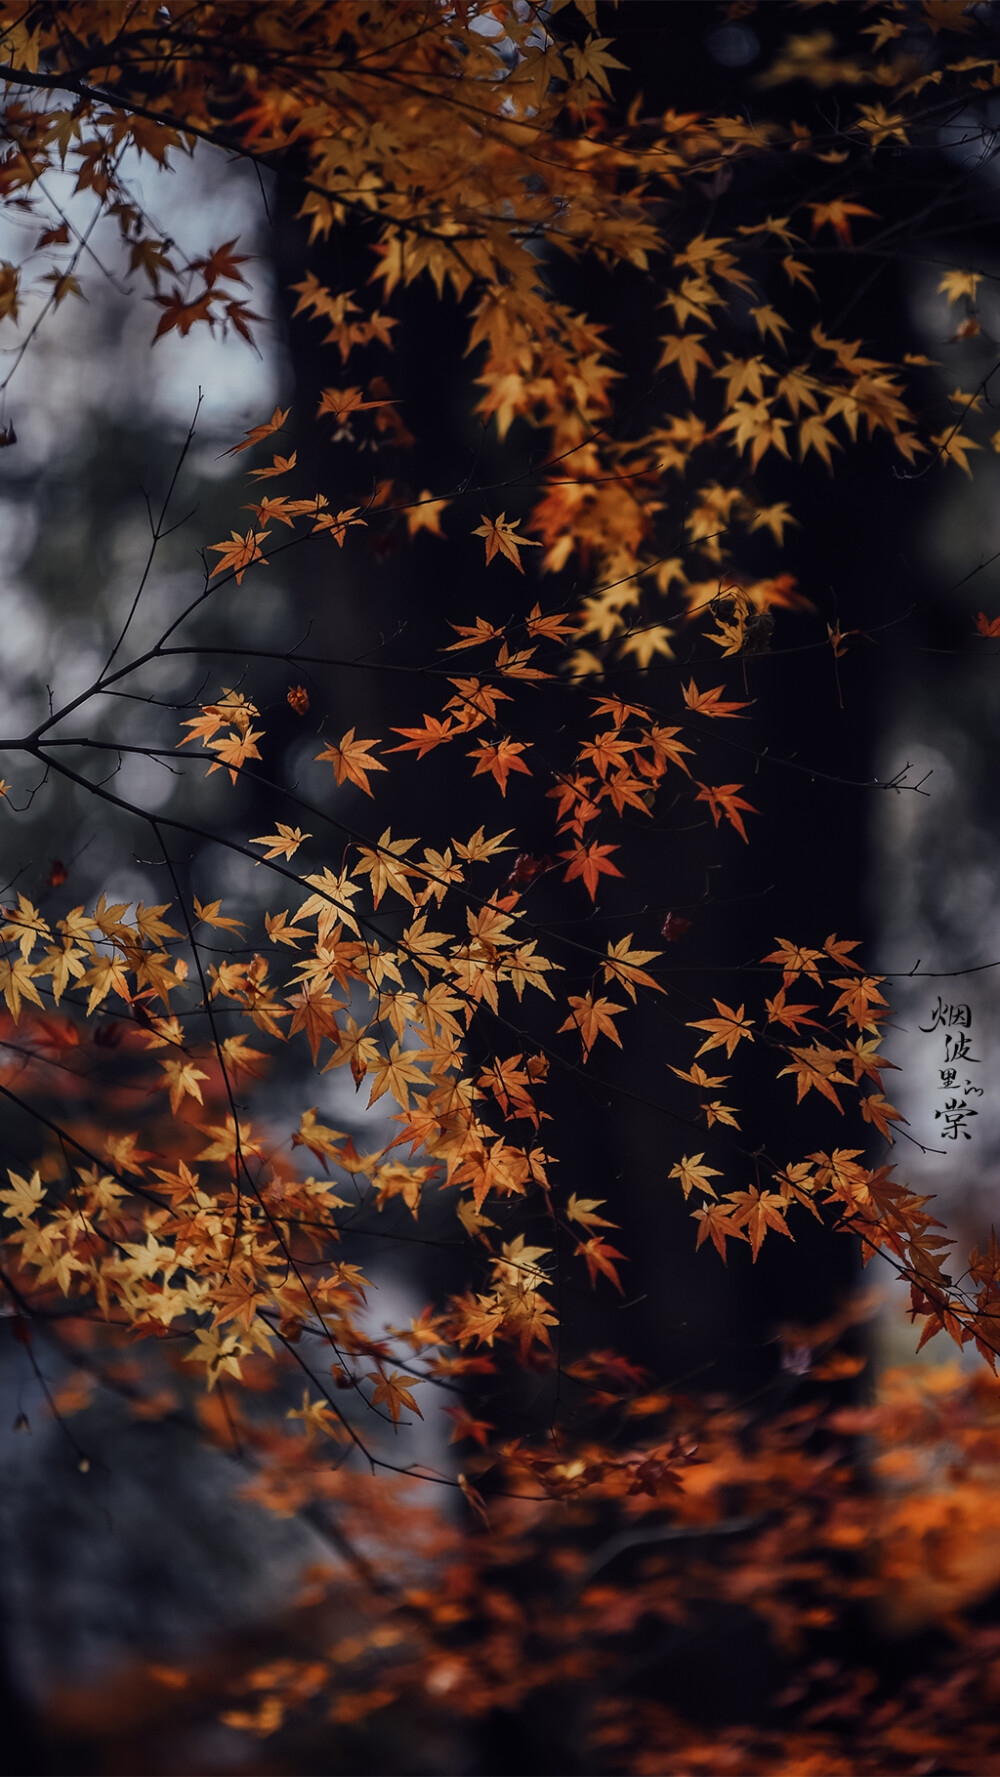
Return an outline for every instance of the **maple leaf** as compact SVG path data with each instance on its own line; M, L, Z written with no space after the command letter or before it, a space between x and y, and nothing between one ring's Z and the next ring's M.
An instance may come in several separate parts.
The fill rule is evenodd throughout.
M263 479L274 478L290 472L295 467L298 453L294 450L289 458L275 454L269 467L248 471L251 479ZM236 448L249 448L245 445Z
M301 503L290 501L284 496L278 496L273 498L268 496L257 502L250 502L244 509L252 510L259 525L266 526L278 521L285 524L290 528L294 528L296 507Z
M698 713L714 717L728 717L748 707L747 702L723 701L720 696L724 689L722 684L700 693L691 680L683 690L684 701L688 708Z
M574 1250L574 1257L583 1257L586 1264L591 1285L595 1285L599 1272L608 1277L620 1294L624 1293L614 1260L624 1260L627 1256L596 1235L589 1240L578 1243Z
M386 771L386 767L372 755L369 749L379 744L375 739L356 739L353 725L342 737L339 742L331 742L316 758L316 762L331 761L338 786L345 781L351 781L369 796L373 794L367 773L371 771Z
M591 80L610 97L611 89L607 76L607 69L623 69L625 65L606 52L613 39L598 36L590 32L582 48L575 45L570 47L569 54L578 80Z
M322 391L317 416L321 418L329 413L340 423L352 413L396 405L397 401L385 398L370 400L364 400L361 388L351 387L342 390L331 387Z
M335 513L321 512L316 518L313 527L313 534L325 532L343 549L347 531L351 526L365 526L367 521L357 516L359 508L353 507Z
M678 1077L691 1083L703 1090L716 1088L723 1085L729 1080L730 1076L708 1076L696 1061L689 1070L682 1070L669 1063L670 1068Z
M661 956L662 951L632 950L632 934L630 933L616 942L609 941L607 948L608 959L602 966L605 984L618 979L635 1003L636 997L636 987L641 985L663 993L666 989L640 966Z
M495 639L501 639L504 633L502 629L498 629L483 618L477 618L472 626L449 623L462 639L448 646L445 651L457 651L485 643Z
M872 1005L886 1007L887 1003L877 989L884 977L858 976L853 978L832 980L831 985L843 990L831 1009L832 1015L843 1009L860 1030L865 1029L876 1034L878 1030L877 1019L888 1013L872 1014Z
M864 1120L872 1124L887 1141L894 1141L890 1126L893 1121L907 1121L898 1110L887 1101L882 1093L876 1092L869 1094L861 1100L861 1113Z
M196 1158L200 1160L233 1161L234 1167L241 1159L244 1163L251 1156L259 1156L261 1152L261 1143L252 1138L248 1126L238 1126L233 1116L228 1115L224 1126L205 1126L202 1132L215 1138Z
M623 874L610 860L610 853L619 848L613 844L598 844L594 842L586 844L578 840L572 849L560 852L558 856L569 860L563 880L567 882L578 877L582 878L592 899L596 899L597 884L601 873L619 877Z
M626 1008L603 997L596 1000L589 993L583 996L569 995L567 1002L572 1009L569 1016L559 1028L560 1032L576 1028L580 1034L586 1058L598 1035L607 1035L621 1048L621 1040L613 1022Z
M258 545L270 534L267 530L256 532L252 528L244 536L234 529L229 541L208 547L220 554L220 562L211 571L210 578L221 572L233 572L237 585L241 584L243 575L249 566L259 560L267 562Z
M875 216L876 213L867 207L847 199L835 199L825 203L812 203L805 206L812 211L812 233L815 238L822 226L830 226L844 246L852 246L850 219L853 216Z
M320 984L305 985L300 993L291 996L290 1004L294 1014L288 1030L290 1038L303 1029L309 1041L313 1064L317 1062L321 1039L328 1038L338 1044L341 1035L335 1014L343 1003L329 996L321 980Z
M975 618L977 632L980 636L991 639L1000 638L1000 617L989 619L984 612L979 612Z
M413 1398L411 1390L424 1379L407 1377L404 1373L397 1370L388 1375L383 1372L368 1374L366 1379L376 1384L371 1397L371 1404L376 1407L384 1405L388 1408L394 1425L398 1425L401 1411L404 1407L414 1412L420 1419L424 1416Z
M214 250L204 258L193 260L187 269L201 271L207 287L211 289L220 279L225 281L247 283L247 280L237 268L241 264L249 262L249 256L233 253L237 238L233 238Z
M199 1083L210 1077L187 1057L168 1057L159 1062L164 1071L164 1085L169 1086L171 1110L176 1117L185 1095L191 1095L199 1105L204 1103Z
M416 501L407 509L404 515L409 535L413 537L421 531L443 538L445 534L441 526L441 513L449 508L450 502L445 499L437 499L425 488L417 497Z
M717 1122L736 1129L741 1128L734 1109L717 1100L711 1100L701 1106L709 1130Z
M695 800L708 802L716 829L724 815L746 843L747 837L740 811L759 812L737 793L745 786L734 784L711 787L699 784Z
M414 867L405 865L400 860L416 842L414 838L392 841L391 831L388 827L380 837L377 848L361 847L357 869L370 876L374 906L377 908L387 888L391 888L405 899L415 904L415 897L407 876L414 873Z
M393 1044L388 1056L377 1056L371 1064L372 1084L368 1101L369 1110L388 1090L404 1109L408 1108L410 1101L409 1085L425 1083L425 1056L416 1050L404 1050L398 1041Z
M291 1133L292 1148L303 1145L320 1160L326 1170L328 1157L339 1158L340 1150L338 1144L343 1138L343 1132L317 1122L318 1106L302 1112L299 1129Z
M782 986L772 1000L767 998L765 1002L767 1009L769 1022L777 1022L796 1033L800 1024L816 1026L819 1022L807 1015L815 1009L815 1005L804 1003L786 1004L786 988Z
M765 339L768 333L772 333L780 348L783 347L783 333L790 330L790 324L772 306L766 305L750 309L749 313L755 322L762 339Z
M853 969L860 972L860 965L846 953L859 947L860 941L838 940L835 934L830 934L824 944L824 950L839 966Z
M531 776L528 767L520 756L526 749L526 743L504 739L495 744L483 741L469 751L468 756L478 760L472 776L489 773L495 778L502 795L506 796L508 776L512 770Z
M699 366L713 367L713 360L701 344L704 334L692 333L681 335L668 335L663 337L661 355L656 366L657 371L676 363L689 391L693 393Z
M779 1075L794 1074L796 1079L798 1103L812 1087L826 1097L842 1112L842 1107L834 1089L834 1083L850 1084L848 1078L837 1071L837 1062L843 1057L843 1051L835 1050L821 1044L815 1044L808 1048L790 1048L789 1053L795 1058L790 1065L780 1070Z
M722 1258L726 1262L726 1240L733 1238L746 1241L747 1237L734 1218L732 1212L725 1204L714 1202L693 1211L693 1218L699 1222L696 1250L700 1247L709 1236Z
M823 960L823 952L794 944L787 940L777 939L779 949L764 956L762 960L780 965L783 970L783 988L791 985L800 973L804 973L820 985L820 978L816 964Z
M228 930L234 930L242 929L244 922L228 916L221 916L221 899L203 905L195 895L193 903L197 920L210 925L213 929Z
M540 606L536 603L524 624L529 636L560 641L575 631L578 626L576 619L558 615L557 613L545 614L541 612Z
M696 1187L706 1195L713 1198L717 1195L714 1188L709 1182L710 1178L722 1176L718 1170L703 1164L705 1154L700 1153L682 1159L670 1170L669 1177L677 1179L681 1184L685 1199L689 1197L692 1188Z
M449 715L442 719L425 714L423 728L407 728L397 727L392 730L405 736L404 743L389 750L395 752L416 751L418 760L424 757L426 753L453 738L460 730Z
M535 540L514 535L521 520L506 521L504 512L495 521L482 514L482 524L471 534L485 538L486 564L490 564L498 552L511 561L518 571L523 573L519 550L523 546L541 547Z
M813 415L802 422L799 428L799 451L800 461L804 459L810 449L815 450L832 472L831 448L841 449L840 444L821 416Z
M778 1192L762 1192L755 1186L746 1191L727 1193L727 1199L733 1206L733 1219L738 1227L747 1229L754 1263L769 1228L792 1238L785 1221L785 1214L789 1205Z
M290 860L302 843L313 835L301 831L298 827L293 828L279 821L276 833L251 839L250 844L268 846L264 858L269 859L280 856Z
M727 1057L731 1057L740 1039L753 1040L753 1027L745 1018L745 1009L743 1005L736 1011L714 998L719 1017L688 1022L688 1028L706 1029L710 1034L695 1053L700 1055L716 1047L725 1046Z
M54 271L45 275L45 281L51 282L53 287L51 299L57 308L66 296L72 294L83 300L86 300L77 278L68 272L61 273Z
M812 295L816 296L816 288L807 266L790 254L782 257L781 264L790 284L801 283Z
M111 956L101 958L80 977L80 986L90 986L91 992L88 1000L87 1017L91 1016L96 1007L102 1003L112 991L127 1003L131 1003L132 993L128 983L126 966L120 957ZM25 993L26 983L22 980L19 984L21 994ZM4 982L4 991L10 1005L6 982ZM8 965L0 964L0 971ZM26 997L38 997L29 993ZM4 977L0 972L0 983Z
M955 271L946 272L937 286L937 293L946 295L950 303L954 303L967 296L974 303L981 274L969 271Z
M476 1442L481 1448L487 1448L489 1432L496 1429L495 1423L474 1418L465 1406L460 1405L444 1409L447 1415L453 1419L454 1425L448 1440L449 1444L467 1440Z
M579 1223L587 1229L602 1227L613 1227L617 1225L598 1215L595 1211L604 1206L604 1200L596 1200L578 1197L574 1192L568 1200L566 1207L566 1215L568 1219Z
M212 750L217 756L214 762L208 766L206 776L224 767L229 769L231 782L235 783L239 772L248 760L261 758L256 743L264 731L247 728L245 732L239 732L211 740L209 744Z
M307 1387L302 1392L302 1403L300 1408L287 1410L286 1418L300 1420L310 1443L318 1432L333 1437L339 1430L339 1426L328 1403L324 1401L313 1401Z
M0 1201L5 1204L4 1215L25 1223L32 1223L46 1194L46 1188L41 1181L40 1174L36 1169L29 1182L8 1168L11 1189L0 1191Z
M198 299L186 300L179 288L175 286L168 296L157 295L149 299L162 307L163 312L154 335L154 344L175 327L184 338L198 321L203 321L211 327L214 323L211 311L212 294L207 289Z
M977 450L983 448L980 444L959 430L953 429L931 435L930 442L937 447L942 457L956 462L961 469L971 478L972 472L967 453L971 450Z

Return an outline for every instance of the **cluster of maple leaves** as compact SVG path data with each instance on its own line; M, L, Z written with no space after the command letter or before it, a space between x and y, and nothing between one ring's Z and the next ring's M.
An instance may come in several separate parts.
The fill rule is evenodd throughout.
M36 1327L111 1388L123 1345L169 1340L173 1371L143 1397L147 1418L192 1406L206 1435L247 1454L255 1496L277 1512L322 1507L370 1591L365 1631L316 1658L252 1670L230 1722L265 1734L320 1696L342 1724L416 1694L478 1714L597 1671L610 1628L628 1644L645 1619L676 1626L711 1595L751 1609L787 1647L876 1583L837 1561L878 1536L881 1586L899 1578L899 1543L941 1532L933 1488L901 1488L892 1509L851 1489L847 1461L822 1440L865 1426L894 1453L960 1441L964 1466L955 1539L987 1509L979 1469L996 1442L996 1382L950 1377L943 1424L905 1397L832 1422L812 1402L763 1421L669 1391L615 1354L562 1349L561 1285L623 1292L613 1203L566 1187L545 1098L553 1075L591 1070L628 1041L629 1012L668 993L667 951L689 923L676 913L648 931L613 898L649 833L678 805L717 828L720 849L748 839L746 785L693 775L714 725L744 720L747 658L769 647L776 614L814 610L780 560L799 463L865 445L969 470L983 390L957 390L948 412L924 411L920 357L893 363L825 330L813 243L882 250L878 216L853 196L852 171L991 88L997 68L961 0L872 7L867 61L841 57L830 32L793 37L763 84L800 78L870 92L832 129L671 112L651 120L611 101L619 62L589 0L569 8L517 0L310 5L87 3L0 5L5 114L0 201L40 230L23 263L0 269L0 323L40 328L80 285L87 235L52 211L45 176L71 167L160 309L153 339L202 326L252 337L245 257L234 240L193 259L159 236L137 193L134 167L216 144L269 170L295 156L313 242L348 226L369 229L380 304L307 273L294 292L355 381L323 389L317 416L345 440L369 437L405 458L415 442L385 375L406 323L406 290L424 275L464 303L483 424L541 441L530 497L411 487L396 473L333 504L281 438L289 408L250 428L229 454L255 451L244 510L181 618L152 646L115 652L72 713L175 657L174 632L233 586L258 597L276 538L351 547L381 523L430 540L481 539L483 574L537 582L506 624L470 613L421 676L431 708L382 737L322 726L317 763L331 767L327 806L269 780L265 700L219 680L178 726L186 783L220 772L273 793L273 831L226 830L222 845L268 872L273 891L261 921L233 901L188 899L168 858L176 831L212 837L197 809L144 816L107 784L94 793L149 823L166 857L172 891L161 905L76 905L65 881L2 910L3 1095L37 1119L38 1166L9 1169L2 1283L25 1346ZM755 1002L703 999L672 1102L699 1136L663 1170L691 1208L693 1247L750 1249L812 1217L887 1258L907 1285L923 1341L942 1330L997 1363L1000 1253L993 1237L953 1283L942 1228L885 1157L901 1115L883 1093L883 987L835 933L821 944L775 936ZM653 370L665 392L652 420L613 427L615 356L603 325L551 297L538 263L545 250L650 272L672 317ZM399 1327L373 1333L368 1277L341 1247L390 1207L453 1229L468 1255L468 1284ZM498 804L476 829L405 836L342 823L334 791L350 786L377 806L381 773L407 773L415 808L430 757L454 759ZM730 233L663 228L673 198L745 162L792 154L818 164L817 194L786 215L750 215ZM751 1048L787 1080L789 1113L813 1092L845 1117L845 1146L768 1159L742 1150L738 1068ZM460 1390L452 1440L467 1447L462 1473L419 1471L423 1488L459 1489L480 1532L458 1531L425 1501L391 1432L422 1413L418 1389ZM720 1753L664 1709L637 1724L611 1705L590 1731L626 1769L712 1768ZM503 1364L564 1373L578 1403L542 1438L493 1437L488 1390ZM819 1674L824 1696L797 1740L732 1742L746 1769L817 1769L832 1750L823 1707L860 1721L867 1681ZM639 1545L676 1536L679 1555L645 1566L630 1597L586 1550L601 1514L615 1511ZM369 1152L321 1119L317 1073L341 1069L393 1125ZM560 937L536 920L532 895L543 881L616 922L606 943ZM838 1327L787 1339L788 1373L836 1382L856 1372ZM8 753L87 785L68 759L59 708ZM529 1621L502 1575L548 1538L545 1573L560 1583ZM665 709L642 675L698 647L738 689L699 667ZM544 858L517 848L517 796L542 781L551 823ZM977 271L956 267L939 284L963 341L977 338ZM298 1122L277 1123L265 1080L287 1049L296 1056ZM558 743L526 738L535 704L565 698ZM120 1070L146 1095L138 1118L99 1071L110 1044ZM853 1770L903 1746L889 1715L868 1749L852 1742ZM761 500L753 477L764 462L787 465L788 500ZM774 545L770 576L740 566L749 537ZM702 1535L734 1540L729 1565L690 1555ZM292 682L287 703L304 719L317 693ZM545 593L571 565L586 591ZM948 1569L948 1610L973 1592ZM820 638L838 659L850 640L835 627ZM491 1625L459 1649L455 1624ZM316 1579L336 1610L346 1582Z

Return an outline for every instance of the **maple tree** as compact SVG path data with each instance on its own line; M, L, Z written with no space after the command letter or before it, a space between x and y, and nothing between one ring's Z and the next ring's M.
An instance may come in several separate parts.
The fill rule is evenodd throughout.
M982 127L999 68L991 20L958 0L871 4L839 34L792 7L747 109L647 112L607 8L516 0L375 0L354 4L2 3L0 73L6 82L0 199L29 246L0 269L0 320L16 343L2 393L12 412L21 357L87 288L98 221L155 311L149 337L258 336L254 262L235 238L194 254L157 230L139 173L220 149L291 190L313 254L292 286L295 322L322 330L323 387L304 420L289 399L228 443L228 537L192 545L187 598L165 624L150 608L149 583L174 519L172 484L153 522L147 571L93 681L4 742L4 818L16 824L41 770L134 824L164 888L153 904L77 898L65 865L2 908L3 1098L12 1117L1 1280L15 1337L38 1378L50 1350L74 1367L50 1402L86 1476L88 1390L119 1390L139 1417L179 1419L239 1460L255 1501L318 1526L336 1560L309 1576L314 1646L230 1674L222 1719L249 1735L270 1736L310 1710L345 1734L381 1712L476 1719L573 1693L574 1769L990 1770L997 1630L961 1617L995 1582L1000 1249L988 1230L966 1263L894 1154L902 1115L886 1096L888 985L835 929L772 933L749 964L673 962L700 909L655 890L685 846L736 874L767 809L754 734L762 658L813 651L832 669L865 637L828 621L786 562L806 478L858 453L900 475L972 473L970 452L997 449L979 357L942 417L926 357L847 337L827 294L841 267L891 260L903 228L874 204L882 170L960 117ZM683 1216L689 1274L814 1249L809 1229L897 1272L922 1346L941 1333L983 1364L888 1376L867 1406L827 1392L859 1374L855 1306L773 1335L780 1369L765 1409L698 1393L591 1336L625 1301L634 1247L613 1178L582 1173L569 1124L598 1102L662 1119L648 1184ZM463 604L429 642L393 637L374 652L246 644L239 627L287 561L320 550L332 597L380 540L457 561ZM648 1635L665 1663L722 1607L768 1630L788 1671L767 1718L700 1728L678 1706L627 1692ZM396 376L427 293L460 318L466 397L484 439L468 473L436 482ZM947 1623L956 1639L936 1671L887 1690L872 1661L825 1662L816 1647L874 1596L908 1623ZM641 290L653 350L640 399L611 323L565 299L586 269ZM978 350L980 269L944 262L937 293L963 348ZM387 1325L378 1307L378 1249L404 1256L426 1300L405 1326ZM153 811L118 787L113 768L129 752L168 763L178 787ZM113 725L121 695L171 711L164 743L128 741ZM414 1459L414 1424L444 1406L457 1461ZM203 900L188 863L194 839L234 867ZM663 1058L653 1101L628 1073L654 1030ZM304 787L282 761L293 723L321 769ZM315 268L336 244L365 269L351 288ZM848 1441L864 1434L890 1493L879 1496ZM198 1682L178 1666L149 1677L172 1694ZM373 731L370 674L394 686ZM842 104L835 126L811 100L833 88ZM623 1679L583 1698L611 1658ZM782 1107L758 1142L759 1105Z

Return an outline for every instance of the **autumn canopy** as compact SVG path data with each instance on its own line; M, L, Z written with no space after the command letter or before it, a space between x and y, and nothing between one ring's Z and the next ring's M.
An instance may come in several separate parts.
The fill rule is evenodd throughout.
M159 427L160 480L127 491L146 534L128 589L93 598L99 640L86 671L18 696L2 746L2 1303L15 1364L77 1492L112 1469L99 1412L225 1455L234 1501L307 1528L313 1542L273 1624L212 1660L146 1652L129 1671L139 1720L221 1718L235 1748L226 1769L279 1771L1000 1772L994 1698L1000 1639L983 1602L1000 1572L1000 1249L986 1217L970 1257L906 1169L913 1133L890 1086L893 981L874 967L860 880L860 807L917 791L912 774L877 783L869 757L876 678L917 600L878 565L922 500L997 455L985 293L997 274L995 230L976 248L974 175L949 143L988 144L1000 71L995 8L948 0L754 6L589 0L41 0L1 6L0 470L16 484L35 420L19 394L41 354L112 286L151 363L199 352L188 429ZM951 1362L865 1378L863 1266L910 1311L910 1349L951 1346ZM208 346L270 364L275 399L219 429ZM254 211L249 235L156 221L172 172ZM929 272L944 371L905 320L901 278L912 258ZM1000 624L985 581L957 611L958 647L989 652ZM45 1733L83 1732L53 1702Z

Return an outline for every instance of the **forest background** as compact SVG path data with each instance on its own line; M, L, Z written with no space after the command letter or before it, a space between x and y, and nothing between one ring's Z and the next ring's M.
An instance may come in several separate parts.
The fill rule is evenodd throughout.
M124 5L0 6L7 94L1 167L5 685L4 1073L4 1697L17 1770L979 1771L997 1768L997 1455L994 1033L997 851L992 768L996 603L995 7L948 0L868 5Z

